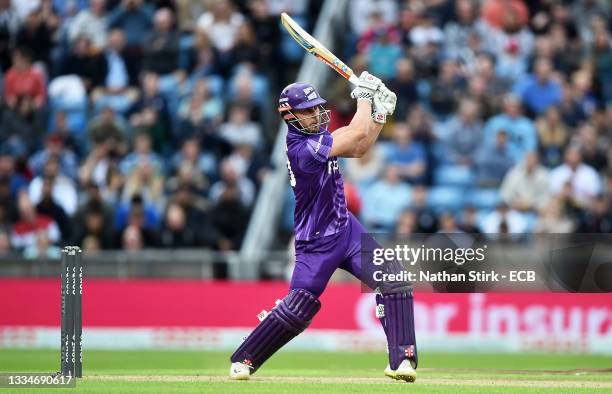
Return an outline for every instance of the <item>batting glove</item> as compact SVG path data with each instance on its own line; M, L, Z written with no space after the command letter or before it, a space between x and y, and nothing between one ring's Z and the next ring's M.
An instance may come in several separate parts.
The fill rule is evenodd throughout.
M377 106L380 111L384 111L388 115L392 115L395 109L397 101L397 96L383 84L381 84L375 94L373 98L373 103L375 107Z
M351 97L357 100L366 100L372 103L373 98L376 91L381 84L381 80L366 71L363 71L359 78L359 82L357 86L351 93Z
M381 84L378 89L375 93L373 99L372 117L373 121L380 124L385 124L387 115L392 115L394 111L397 99L395 94L391 91L383 84Z

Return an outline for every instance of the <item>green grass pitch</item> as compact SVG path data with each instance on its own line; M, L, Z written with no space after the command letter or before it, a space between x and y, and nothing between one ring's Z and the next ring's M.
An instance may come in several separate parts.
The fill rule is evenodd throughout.
M193 392L216 393L396 393L402 392L429 393L576 393L612 392L612 357L568 354L488 354L420 353L417 383L412 384L390 380L382 375L387 356L383 353L364 353L280 352L274 356L258 372L251 381L237 382L227 380L229 352L172 351L84 351L84 378L78 381L76 389L24 389L12 390L18 393L66 392L101 393L182 393ZM59 370L59 350L18 350L0 349L0 372L52 372ZM0 394L11 390L0 389Z

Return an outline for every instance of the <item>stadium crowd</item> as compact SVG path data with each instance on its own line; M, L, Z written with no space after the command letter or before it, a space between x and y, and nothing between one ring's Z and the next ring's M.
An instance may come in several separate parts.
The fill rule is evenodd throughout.
M204 246L220 250L238 249L260 184L270 169L267 151L274 136L267 134L275 111L271 98L285 84L290 70L300 63L304 53L280 28L277 16L283 11L291 12L305 27L314 23L321 1L299 0L0 0L0 253L22 253L27 257L58 256L61 244L79 244L87 251L121 248L132 251L152 247L174 248Z
M358 74L364 69L380 77L398 96L397 110L374 148L361 158L346 160L343 165L349 209L359 216L370 230L402 233L456 231L491 233L552 233L575 232L595 233L612 231L612 170L610 166L612 135L612 4L606 0L542 1L503 0L406 0L353 0L349 9L350 32L344 36L344 54ZM353 111L345 81L339 81L326 91L332 104L332 130L348 121ZM286 216L285 227L289 229L290 217Z

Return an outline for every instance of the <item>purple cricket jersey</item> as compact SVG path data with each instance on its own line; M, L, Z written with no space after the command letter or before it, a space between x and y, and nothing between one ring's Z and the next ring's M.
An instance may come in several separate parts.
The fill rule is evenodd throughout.
M337 157L329 157L333 139L330 133L326 130L320 134L304 134L289 124L286 141L288 161L289 180L294 192L296 203L294 214L295 240L307 241L337 233L347 226L348 220L348 213L344 191L344 182L338 166Z

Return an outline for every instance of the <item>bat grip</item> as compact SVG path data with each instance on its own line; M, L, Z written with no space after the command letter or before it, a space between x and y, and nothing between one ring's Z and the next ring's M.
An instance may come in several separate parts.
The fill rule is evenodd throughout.
M354 74L351 74L348 79L350 83L351 83L356 86L357 86L359 82L359 78Z

